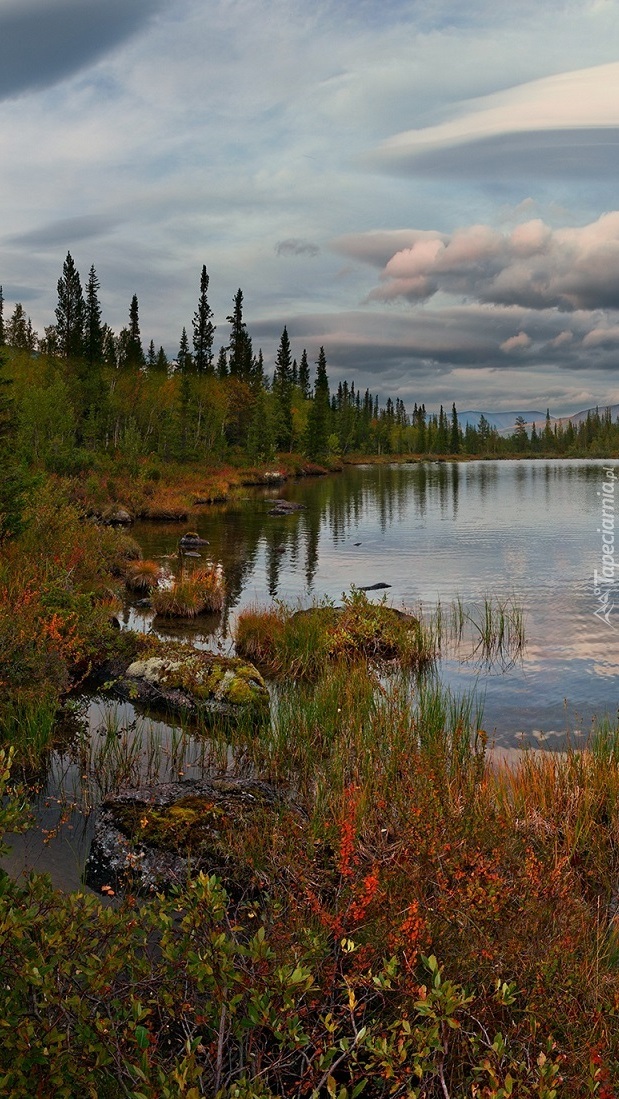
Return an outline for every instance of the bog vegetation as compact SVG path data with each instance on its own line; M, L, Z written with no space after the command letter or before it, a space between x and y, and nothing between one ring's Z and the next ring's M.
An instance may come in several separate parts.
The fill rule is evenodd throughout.
M282 793L277 810L237 831L222 825L221 832L246 869L246 879L233 890L204 873L168 895L141 896L128 881L121 897L60 893L38 874L19 881L0 873L0 1094L14 1097L185 1099L327 1099L507 1099L612 1099L619 1074L619 735L614 725L599 726L586 751L527 755L512 769L493 760L474 699L450 697L431 672L447 629L467 636L485 660L515 656L525 640L517 605L488 601L473 615L457 604L443 622L405 618L353 590L338 608L325 604L301 614L281 605L242 614L235 639L240 652L264 666L274 678L271 720L251 726L209 723L204 765L225 766L268 783ZM162 352L141 350L137 297L131 303L129 327L116 337L102 324L94 268L84 293L69 255L59 285L57 319L39 342L18 305L0 330L4 362L0 402L0 457L5 474L0 494L0 834L29 827L27 783L44 775L62 701L94 671L111 662L128 664L143 643L111 623L126 587L162 600L158 613L220 606L224 581L216 569L198 569L165 586L158 563L141 560L139 545L112 523L120 507L154 518L186 515L196 500L221 500L250 465L324 463L354 450L389 452L502 452L503 440L460 435L453 422L386 406L343 385L331 396L323 351L312 391L306 354L296 366L284 332L273 380L267 379L242 318L242 293L235 297L227 346L215 357L206 270L202 274L191 349L185 332L173 368ZM111 727L99 746L81 745L76 763L102 793L135 777L138 751L158 752ZM613 443L615 427L600 418L581 441L550 433L540 444L548 454Z

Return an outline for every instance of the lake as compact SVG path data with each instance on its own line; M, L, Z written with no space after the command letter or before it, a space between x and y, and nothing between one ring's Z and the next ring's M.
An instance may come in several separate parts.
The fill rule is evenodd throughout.
M619 464L600 460L433 463L348 467L341 474L289 483L275 489L248 489L230 505L206 508L191 524L211 545L202 552L222 564L229 592L223 615L160 630L162 636L189 636L197 645L232 652L231 632L238 612L250 604L266 606L275 598L299 606L327 597L337 602L351 586L391 585L371 595L398 607L430 615L440 602L444 622L449 622L454 601L474 620L488 597L512 601L524 611L526 643L522 653L489 664L473 653L474 628L467 644L456 644L446 632L437 674L454 693L474 692L484 711L484 725L491 744L508 749L525 744L553 749L584 742L595 717L616 719L618 703L619 600L614 608L614 480ZM59 885L77 886L92 826L88 807L101 793L85 797L80 780L114 727L125 750L127 774L139 774L140 762L130 760L134 724L146 728L145 721L126 704L119 708L107 699L84 699L79 718L91 728L91 744L55 753L34 806L47 836L36 829L16 842L10 865L49 870ZM178 735L164 723L146 723L151 762L163 775L200 773L204 755L191 739L179 746ZM148 558L174 554L183 526L139 523L131 530ZM304 510L281 518L267 514L277 495L304 504ZM149 630L153 621L150 612L127 606L123 626Z

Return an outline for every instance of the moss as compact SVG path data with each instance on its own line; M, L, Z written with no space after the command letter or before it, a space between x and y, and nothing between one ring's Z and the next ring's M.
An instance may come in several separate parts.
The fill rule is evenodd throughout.
M217 656L207 653L199 653L182 646L167 646L163 644L144 653L140 659L129 666L126 673L131 678L142 679L154 686L166 690L181 691L202 702L215 700L241 706L261 704L268 705L268 691L260 673L250 664L238 658Z

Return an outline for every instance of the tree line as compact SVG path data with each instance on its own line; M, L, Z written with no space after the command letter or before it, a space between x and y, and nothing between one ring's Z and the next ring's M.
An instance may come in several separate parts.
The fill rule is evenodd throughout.
M13 433L21 460L64 474L86 469L97 451L121 455L135 462L148 455L183 461L224 460L237 455L252 461L271 461L279 453L299 453L316 462L353 453L490 456L502 457L511 454L556 454L605 453L619 447L619 427L607 411L592 413L580 425L552 423L548 414L544 429L528 432L524 422L517 422L511 435L501 436L482 415L477 426L459 424L456 406L430 415L421 402L408 413L400 397L381 404L379 396L345 381L331 388L324 346L311 366L306 348L295 358L286 326L282 330L272 375L266 370L261 347L256 351L243 314L243 293L240 287L234 296L225 339L216 352L214 315L209 303L209 275L202 265L196 306L191 325L182 329L176 358L170 361L162 345L157 349L152 338L145 349L140 329L138 296L132 295L127 324L117 333L103 320L99 279L92 265L85 286L69 252L58 281L55 321L39 336L19 301L5 320L3 294L0 286L0 348L10 349L13 396ZM9 399L2 388L0 406Z

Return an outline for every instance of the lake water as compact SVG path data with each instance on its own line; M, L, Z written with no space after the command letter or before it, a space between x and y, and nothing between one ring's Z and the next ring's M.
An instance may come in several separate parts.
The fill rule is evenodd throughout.
M619 476L619 463L583 460L522 461L355 466L338 475L286 484L276 490L249 489L231 506L206 508L193 526L211 545L202 552L223 565L229 595L223 615L199 620L190 627L156 629L165 636L190 636L197 645L232 652L231 634L238 611L250 604L267 605L275 598L300 606L325 597L338 601L352 585L390 584L384 593L392 606L430 613L440 601L446 622L455 599L474 618L487 596L513 600L524 612L526 645L515 660L488 665L472 655L472 646L445 642L437 674L456 693L473 691L484 708L484 725L492 744L509 748L529 744L553 749L584 740L595 717L616 718L619 701L619 596L613 608L614 572L602 579L603 530L609 544L614 521L614 475ZM70 888L78 883L92 825L80 789L80 773L93 764L91 748L54 754L51 774L44 782L35 807L52 840L34 831L17 843L11 864L50 870L58 883ZM143 721L130 706L118 711L110 701L98 699L84 702L94 745L115 722L130 756L131 723ZM148 725L152 754L163 737L162 771L198 773L202 762L195 743L179 749L173 733L162 723ZM132 529L146 557L163 557L176 552L180 526L142 523ZM276 495L302 503L306 509L282 518L267 514ZM150 613L127 607L124 625L147 630L154 625ZM55 801L60 776L65 793L62 806Z

